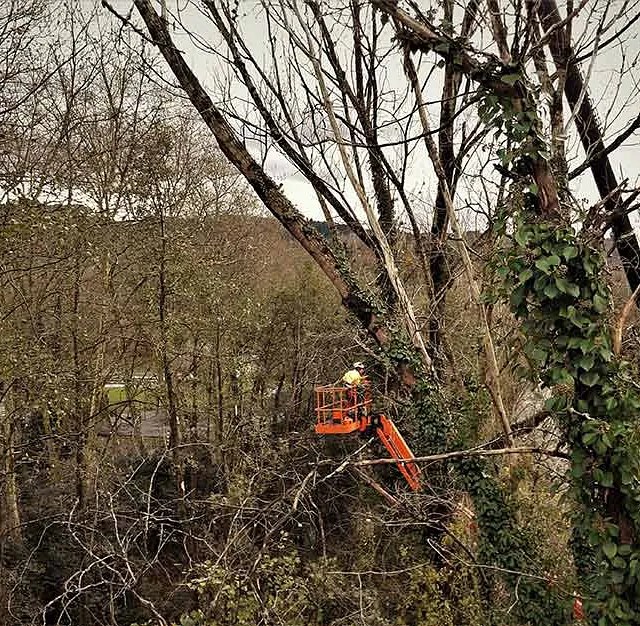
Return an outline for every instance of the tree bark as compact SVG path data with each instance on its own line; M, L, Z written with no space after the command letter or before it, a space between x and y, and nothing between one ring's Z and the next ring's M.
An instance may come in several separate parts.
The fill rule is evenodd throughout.
M71 331L74 379L74 414L76 434L76 442L75 457L76 491L79 509L83 509L91 499L93 494L92 483L90 478L91 470L91 458L89 448L89 429L91 428L88 417L88 407L85 399L86 389L82 382L83 375L80 354L80 347L78 322L80 318L80 284L82 271L79 257L81 253L79 244L76 248L76 258L74 264L73 304L72 312Z
M223 378L223 374L221 356L221 336L219 323L216 327L215 342L215 369L217 417L214 430L216 458L221 464L223 456L222 452L224 433L224 401Z
M169 427L169 448L175 451L181 443L181 432L174 387L174 378L168 352L168 345L169 341L168 334L167 308L168 304L166 256L166 237L164 216L161 209L159 218L160 226L160 241L161 245L159 262L158 289L158 310L160 329L160 355L163 378L165 386Z
M443 339L446 291L450 283L450 276L444 244L448 224L444 190L439 183L435 204L434 214L432 219L429 263L433 302L431 308L429 328L429 340L437 363L444 360ZM453 58L448 58L446 62L438 134L440 160L451 196L455 197L455 172L456 160L454 148L454 123L458 96L461 80L461 74L456 67ZM460 37L466 40L471 33L478 9L478 1L474 0L467 5ZM446 21L453 22L453 0L448 0L444 4Z
M198 396L198 383L199 361L198 351L200 347L197 335L194 339L192 357L192 361L190 370L191 380L191 410L189 418L189 441L193 443L199 441L198 426L199 417Z
M0 489L1 498L0 503L0 541L5 538L9 538L16 542L22 542L20 513L18 503L18 492L15 471L15 464L13 443L15 431L6 410L6 396L4 392L0 398L0 453L2 457L2 463L0 470L3 477ZM0 388L3 393L4 384Z

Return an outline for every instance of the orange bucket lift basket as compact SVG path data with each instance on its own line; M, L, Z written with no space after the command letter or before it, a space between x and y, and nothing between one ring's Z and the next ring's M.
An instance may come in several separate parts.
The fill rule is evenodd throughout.
M315 387L317 423L314 430L320 434L348 434L356 431L363 432L369 430L376 434L391 456L395 459L412 459L414 456L401 434L390 419L383 415L372 415L370 390L366 384L359 387L329 386ZM398 468L413 491L421 489L421 471L417 464L410 461L398 462Z
M344 434L356 431L364 432L369 423L367 418L370 414L371 406L371 399L368 386L355 387L335 386L323 386L315 388L316 398L316 411L317 421L315 429L318 434Z

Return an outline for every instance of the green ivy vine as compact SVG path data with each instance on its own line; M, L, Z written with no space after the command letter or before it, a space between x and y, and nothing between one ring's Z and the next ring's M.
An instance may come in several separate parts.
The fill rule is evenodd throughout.
M524 343L523 350L527 364L523 373L560 392L547 403L563 427L565 440L571 451L571 494L574 499L574 559L585 584L585 605L597 626L640 624L640 547L636 538L640 523L640 448L637 427L640 399L628 365L613 355L607 314L610 309L610 293L603 275L605 260L599 251L581 241L569 225L526 220L523 214L516 216L512 234L512 244L496 270L503 280L497 294L508 300L512 312L520 322Z
M535 536L521 528L512 502L499 480L495 464L480 458L470 458L456 461L429 471L428 480L431 488L450 489L452 475L472 499L478 530L478 562L488 567L484 576L494 584L485 590L486 614L492 616L492 624L500 625L528 623L543 626L565 626L570 610L566 596L535 576L527 576L538 550L538 542ZM438 384L430 377L422 376L413 389L412 406L419 432L420 453L432 453L459 449L474 445L478 440L471 434L472 440L465 436L460 424L477 418L478 402L470 402L469 406L458 406L459 420L452 413L453 402L444 396ZM491 591L505 584L517 600L508 616L496 609ZM401 352L407 359L407 351L416 351L414 347L406 346ZM472 388L471 393L477 400L478 390Z
M508 623L553 626L565 626L570 612L566 596L560 590L535 576L527 576L535 559L538 543L536 537L518 523L515 508L497 479L490 462L476 457L458 461L455 466L465 489L472 497L478 530L478 561L497 569L488 569L484 576L495 581L499 578L508 584L517 600L510 611L512 622L504 614L497 616L499 625L504 626Z
M509 139L510 150L499 154L503 165L510 165L515 173L511 189L511 205L497 224L497 230L510 243L493 265L501 283L489 296L490 301L506 301L520 325L524 343L522 374L556 391L548 403L563 429L564 441L571 451L570 492L574 530L573 551L577 569L582 581L587 620L599 626L628 626L640 624L640 545L637 538L640 527L640 444L637 425L640 406L640 395L629 365L613 354L609 320L611 295L604 276L605 261L602 252L580 238L573 228L558 216L552 219L540 216L536 187L526 175L531 158L544 158L537 111L531 96L524 110L514 110L513 102L487 95L481 115L495 120L498 110L503 113L502 129Z

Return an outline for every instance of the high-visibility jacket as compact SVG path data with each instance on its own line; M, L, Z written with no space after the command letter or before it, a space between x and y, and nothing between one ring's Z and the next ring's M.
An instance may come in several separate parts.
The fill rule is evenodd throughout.
M342 378L342 382L346 383L347 385L354 386L360 385L363 381L363 377L358 370L353 369L346 372Z

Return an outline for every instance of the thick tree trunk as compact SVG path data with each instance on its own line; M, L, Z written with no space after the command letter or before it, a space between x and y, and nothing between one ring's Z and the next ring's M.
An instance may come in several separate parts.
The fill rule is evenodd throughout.
M445 250L445 242L448 222L444 191L442 185L438 185L434 214L431 227L431 235L429 264L433 290L433 303L431 308L429 337L436 362L442 362L442 337L444 329L445 301L447 287L450 282L450 275ZM446 65L441 108L439 136L439 154L449 190L452 196L456 193L453 184L454 177L455 159L453 140L453 127L459 81L459 75L452 60L448 60Z
M445 357L444 340L444 321L447 289L452 284L445 249L445 240L448 227L447 210L444 188L439 184L435 203L435 207L431 228L430 254L429 265L433 291L429 331L429 338L436 361L436 365L443 362ZM456 66L453 58L448 58L446 62L441 104L438 138L439 155L449 191L453 200L455 193L455 180L456 158L454 147L454 124L457 104L462 75ZM472 32L476 19L479 1L475 0L467 4L460 37L466 40ZM444 4L445 22L453 24L454 0L447 0Z
M549 45L554 62L559 70L566 68L564 92L574 117L575 122L587 159L600 154L605 149L601 127L579 67L572 59L575 57L573 49L567 38L566 31L563 27L557 29L550 38ZM640 285L640 247L628 215L615 215L611 224L617 249L623 264L629 285L632 292ZM608 157L604 154L593 159L590 164L593 177L601 197L605 199L605 207L610 214L614 214L619 201L619 194L612 193L619 185ZM540 0L538 4L538 14L545 30L560 23L561 19L555 0Z
M338 291L344 304L359 320L362 325L380 345L388 345L389 335L381 320L356 285L338 269L340 265L328 243L316 230L309 226L307 221L283 193L278 185L251 156L244 145L239 141L230 125L202 87L197 79L172 41L166 24L154 9L150 0L135 0L135 5L146 24L152 38L165 58L176 78L215 137L222 152L247 180L267 208L314 260Z
M484 340L484 348L487 360L486 382L502 425L507 442L512 445L511 432L509 420L504 403L500 383L500 373L494 344L491 332L490 318L486 306L482 301L480 288L475 277L475 271L464 240L464 234L457 218L446 176L435 143L431 137L431 130L426 108L422 99L417 73L408 49L405 53L404 66L408 79L414 90L417 102L427 150L438 179L447 212L447 218L458 241L458 248L472 295L481 312L481 317L485 331Z

